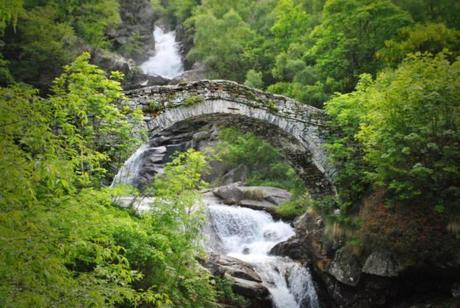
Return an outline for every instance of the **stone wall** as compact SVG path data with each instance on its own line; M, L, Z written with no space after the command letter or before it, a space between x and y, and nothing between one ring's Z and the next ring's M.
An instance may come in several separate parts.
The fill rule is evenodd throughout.
M264 92L229 81L212 81L205 80L175 85L146 87L126 92L133 105L142 107L146 116L146 122L152 137L178 123L202 118L211 121L226 119L227 124L236 127L249 127L240 119L244 118L258 124L259 135L264 134L268 135L273 131L281 131L283 135L295 140L304 149L291 157L295 165L303 165L304 176L315 183L317 193L329 193L334 190L331 184L334 173L334 169L329 165L323 148L324 138L327 132L325 125L324 114L320 109L300 103L289 98Z

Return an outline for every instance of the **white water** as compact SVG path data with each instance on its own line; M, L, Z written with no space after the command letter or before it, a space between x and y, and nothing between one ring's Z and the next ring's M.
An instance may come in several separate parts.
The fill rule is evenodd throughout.
M159 75L166 78L171 79L181 74L184 70L179 48L179 44L175 41L175 31L165 32L162 28L155 26L153 34L155 41L155 55L151 57L145 62L141 64L141 68L146 75Z
M149 144L144 144L136 150L123 165L115 176L113 180L111 185L112 187L119 184L132 184L138 175L142 165L143 160L142 160L144 152L146 152L149 148Z
M269 289L275 306L279 308L319 307L318 300L310 273L306 268L286 257L268 256L269 250L278 243L286 240L295 234L292 227L281 221L275 222L269 214L263 211L258 211L246 208L212 204L208 204L208 214L211 227L216 236L209 236L220 242L209 244L213 247L220 247L223 253L229 256L237 258L252 265L261 278L265 286Z

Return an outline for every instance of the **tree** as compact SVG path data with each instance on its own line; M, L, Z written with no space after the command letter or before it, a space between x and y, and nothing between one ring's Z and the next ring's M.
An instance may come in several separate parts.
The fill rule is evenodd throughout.
M432 54L436 54L446 49L450 50L452 52L451 56L454 60L460 51L460 31L448 28L443 24L438 24L431 23L427 24L416 24L412 26L402 28L397 37L385 42L385 47L377 52L377 57L383 60L390 65L397 66L409 54L419 52L423 53L427 52Z
M262 88L263 86L262 73L256 71L252 69L246 73L246 79L244 83L247 86L257 88Z
M203 62L209 68L210 77L215 78L223 78L243 82L246 72L251 65L246 54L254 40L255 34L243 20L237 12L232 9L219 18L210 12L194 17L195 34L194 39L194 46L187 56L190 60Z
M328 93L332 93L336 91L349 92L353 90L360 74L365 73L375 74L381 65L374 57L375 53L383 47L385 41L397 33L400 28L411 23L409 15L388 0L371 1L367 0L335 0L325 3L322 22L312 33L314 44L307 52L307 63L313 64L320 75Z
M56 11L52 6L45 6L43 7L37 7L26 12L20 16L16 31L10 28L6 31L4 39L7 45L2 48L3 53L10 63L9 67L16 80L20 80L41 88L46 89L50 83L61 71L62 66L68 64L76 57L75 48L77 38L72 27L65 23L60 21Z
M63 74L54 81L52 88L52 93L49 99L53 113L54 129L59 131L59 136L74 153L70 154L73 158L76 168L81 175L82 184L91 178L101 180L106 170L101 163L109 161L120 164L137 143L133 137L135 125L143 120L140 111L134 114L135 119L134 124L128 121L129 108L123 110L117 105L124 95L119 81L122 77L121 73L113 72L108 79L105 72L94 65L88 64L90 53L84 53L71 64L65 67Z
M442 210L446 207L450 208L457 202L460 195L459 181L460 171L458 164L460 158L459 107L458 98L460 94L460 60L450 64L442 52L435 57L428 55L415 55L408 58L398 69L381 73L362 98L367 106L367 110L357 136L364 146L365 158L373 168L369 176L375 183L386 186L397 199L412 199L421 197L424 202L436 205L438 210Z

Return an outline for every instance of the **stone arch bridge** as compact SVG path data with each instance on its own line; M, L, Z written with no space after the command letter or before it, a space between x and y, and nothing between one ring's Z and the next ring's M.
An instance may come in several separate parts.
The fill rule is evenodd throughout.
M327 132L325 125L324 114L320 109L300 103L292 99L282 96L268 93L244 86L234 82L219 80L204 80L194 82L175 85L145 87L125 92L132 106L140 107L144 110L146 124L150 132L149 136L152 149L157 149L146 153L142 159L152 162L159 161L166 150L161 146L166 134L177 138L193 131L199 131L204 124L214 123L225 126L229 126L251 131L267 140L279 148L285 157L298 171L313 196L333 193L334 189L331 181L334 175L334 171L327 161L325 152L322 146ZM151 178L155 172L154 168L146 168L145 177ZM194 146L193 139L186 146ZM174 142L170 142L169 146L174 146Z

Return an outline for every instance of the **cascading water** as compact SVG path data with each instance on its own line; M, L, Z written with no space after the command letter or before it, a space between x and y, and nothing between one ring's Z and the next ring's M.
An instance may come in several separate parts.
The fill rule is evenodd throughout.
M184 70L179 45L175 39L175 31L165 32L160 26L156 26L153 33L155 41L155 55L151 57L145 62L141 64L141 68L146 75L159 75L166 78L171 79L181 74Z
M111 185L112 187L119 184L132 184L138 175L141 168L143 154L149 149L149 144L144 144L138 148L135 153L132 154L119 170L115 176L113 180Z
M286 240L295 234L292 227L281 221L275 222L268 213L241 207L213 204L208 202L208 215L210 223L209 232L215 232L209 238L220 243L210 243L210 247L218 247L220 253L239 259L252 265L261 278L264 284L271 293L274 305L279 308L319 307L317 295L309 271L298 263L286 257L271 256L268 254L271 248L278 243Z

